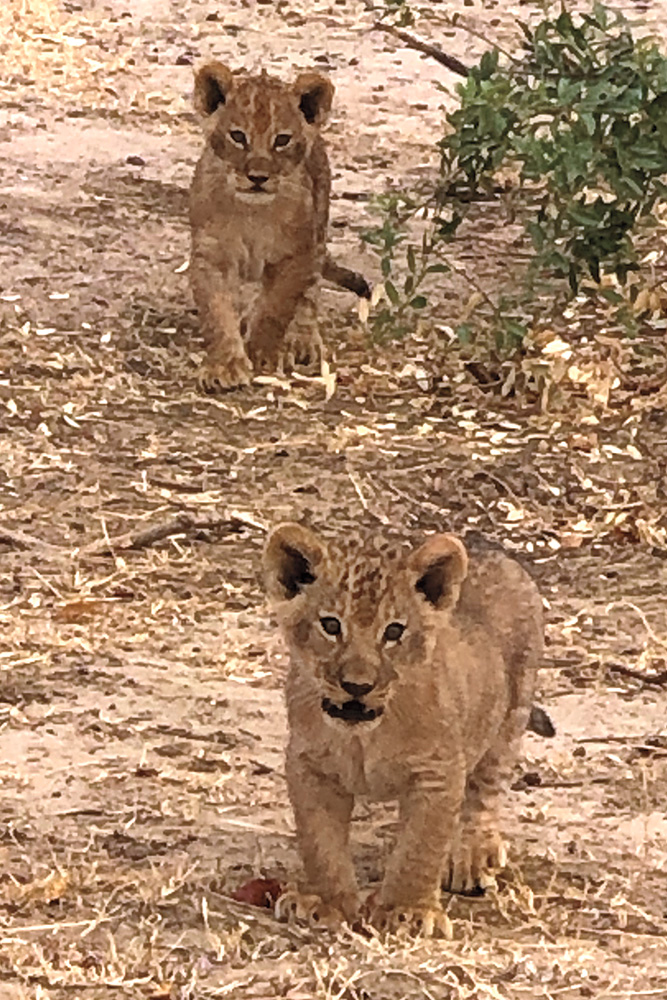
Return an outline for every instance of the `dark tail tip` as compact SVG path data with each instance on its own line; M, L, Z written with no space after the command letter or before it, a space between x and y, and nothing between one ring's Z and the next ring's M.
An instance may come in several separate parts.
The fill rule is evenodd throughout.
M545 710L537 706L533 705L531 708L530 714L526 729L546 738L553 738L556 734L556 729L551 719Z
M338 264L328 256L324 263L323 272L323 277L327 280L340 287L353 292L360 298L370 299L371 295L371 287L363 275L360 273Z
M356 294L359 298L370 299L371 295L371 286L361 273L350 271L348 281L342 286Z

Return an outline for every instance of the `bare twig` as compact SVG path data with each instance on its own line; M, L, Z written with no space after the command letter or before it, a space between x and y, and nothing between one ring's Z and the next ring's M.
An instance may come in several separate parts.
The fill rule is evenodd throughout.
M465 20L458 12L453 15L439 14L434 12L429 15L429 19L435 24L440 23L451 29L460 29L477 38L489 46L496 49L508 58L515 65L521 65L521 61L506 49L500 46L496 40L492 40L484 33L476 29Z
M469 68L456 57L446 53L437 46L426 42L398 28L380 21L374 21L373 28L389 34L405 43L409 47L414 49L432 58L451 71L465 77L469 75Z
M84 928L93 922L93 924L110 921L113 917L109 916L101 919L98 917L84 920L56 922L28 925L23 925L12 928L3 929L0 944L8 943L14 940L20 939L21 935L33 932L47 931L54 935L61 930L68 929Z
M623 675L638 680L647 685L663 686L667 685L667 669L653 674L647 674L641 671L630 668L620 664L608 664L607 669L611 672Z
M365 511L369 511L369 504L364 494L358 478L356 474L352 469L348 468L348 474L349 478L362 506Z
M605 608L605 614L609 614L610 611L619 608L628 608L636 613L640 619L648 635L650 640L660 647L667 649L667 642L659 637L656 633L643 610L631 601L623 600L618 600L610 602Z
M0 543L4 543L10 545L19 550L39 549L45 553L63 555L66 551L65 547L55 546L38 538L15 529L10 529L0 525Z
M138 531L127 532L114 537L108 537L90 544L81 549L79 555L84 556L102 555L107 556L119 551L137 550L148 547L159 541L169 537L205 530L224 530L226 534L236 532L245 525L264 530L264 526L252 518L235 512L221 516L196 516L183 512L168 521L156 524Z

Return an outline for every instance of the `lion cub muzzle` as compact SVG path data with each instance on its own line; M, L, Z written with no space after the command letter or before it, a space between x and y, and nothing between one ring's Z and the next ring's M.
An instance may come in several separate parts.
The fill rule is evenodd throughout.
M383 711L383 707L373 708L367 707L362 701L355 699L345 702L339 706L326 697L322 701L322 707L324 712L332 719L339 719L349 724L365 723L374 721L382 715Z
M272 175L271 165L264 161L257 159L248 162L242 176L238 177L237 184L237 193L244 194L256 194L271 195L275 194L275 179Z
M327 696L322 699L322 709L331 719L339 719L346 723L353 724L371 722L379 718L384 710L382 705L368 705L363 699L375 689L375 683L356 683L351 681L341 680L340 686L346 694L351 695L351 699L338 704Z

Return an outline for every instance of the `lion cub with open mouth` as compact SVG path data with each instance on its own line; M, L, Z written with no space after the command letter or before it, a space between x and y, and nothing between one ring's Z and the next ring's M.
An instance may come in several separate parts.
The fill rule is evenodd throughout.
M472 890L491 872L505 866L505 854L496 819L497 800L511 768L531 710L535 676L543 650L543 606L537 587L527 573L501 550L467 551L461 540L449 534L435 534L417 548L375 537L355 538L341 544L329 542L299 524L282 524L271 533L264 553L264 574L291 656L286 693L289 727L286 773L306 882L303 892L289 893L281 910L323 923L354 922L364 915L349 847L350 820L356 795L400 801L400 831L380 889L370 908L370 919L379 927L448 936L451 928L440 901L441 885L454 891Z
M371 293L364 277L336 264L326 253L331 176L325 145L319 130L331 106L334 88L329 79L316 72L302 72L291 85L264 73L256 76L234 72L219 62L211 62L198 69L195 80L195 106L204 116L205 146L195 171L190 194L190 218L192 238L190 278L208 356L199 379L204 390L213 391L249 384L254 372L275 369L280 364L313 363L321 348L313 293L321 276L366 298Z

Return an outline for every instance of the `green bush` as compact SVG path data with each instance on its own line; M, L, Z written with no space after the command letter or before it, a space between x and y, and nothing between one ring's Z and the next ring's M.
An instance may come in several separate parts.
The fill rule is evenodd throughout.
M501 63L497 49L486 53L458 88L461 106L447 116L451 131L440 140L441 169L434 187L422 199L394 194L384 205L384 225L366 234L366 240L380 253L387 300L378 333L391 331L390 311L400 311L400 322L394 333L405 333L415 309L426 306L423 292L414 303L416 286L424 284L431 256L437 255L439 270L448 267L446 249L456 237L459 226L480 194L493 190L496 173L507 166L515 170L522 196L514 201L534 251L522 296L524 308L536 280L565 284L572 296L582 289L621 304L623 298L614 288L598 286L603 275L614 274L622 285L630 271L638 269L636 242L639 231L656 222L653 213L657 200L667 193L663 179L667 172L667 60L653 40L634 37L627 20L596 3L590 12L573 14L564 9L554 18L546 18L533 27L521 22L523 41L517 54ZM417 279L402 289L395 277L398 247L406 247L408 273ZM411 218L422 213L428 220L421 247L406 238ZM400 3L401 17L405 20L405 3Z

